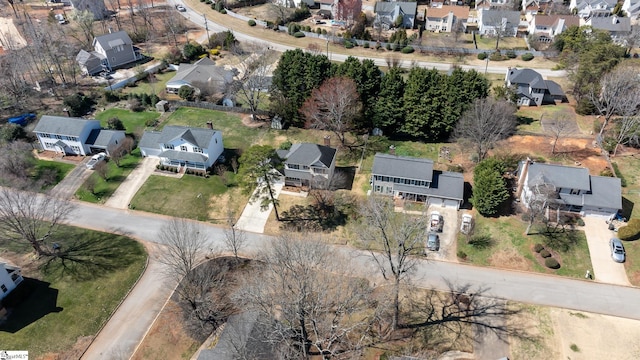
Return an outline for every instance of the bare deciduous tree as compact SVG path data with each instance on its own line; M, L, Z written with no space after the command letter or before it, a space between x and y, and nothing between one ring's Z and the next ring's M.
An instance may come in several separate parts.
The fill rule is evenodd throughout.
M74 207L71 203L63 200L13 188L0 188L0 230L8 240L29 244L38 256L52 256L54 251L47 246L45 241L57 231L60 224L64 222Z
M399 326L400 304L399 294L401 285L415 268L417 259L413 256L422 254L424 250L425 229L427 229L427 221L425 216L412 217L404 213L394 212L394 205L392 199L371 196L361 210L364 228L358 233L363 245L370 253L374 261L384 278L393 280L393 315L391 328L395 329Z
M595 90L589 94L589 98L599 112L604 118L599 134L601 138L611 118L615 115L624 116L623 112L640 107L640 84L637 79L640 73L636 67L624 65L620 65L602 78L599 87L594 87Z
M0 149L0 177L5 182L11 183L15 181L27 181L35 164L35 160L31 151L32 147L24 141L15 141L4 145Z
M79 10L75 9L71 14L70 19L76 22L81 31L83 38L77 38L82 43L84 48L87 48L91 45L95 35L93 27L95 21L94 14L87 10Z
M338 138L343 146L346 144L346 133L353 129L354 120L361 116L362 105L359 96L355 82L348 78L339 77L327 79L318 89L313 90L312 94L305 102L300 110L306 119L309 127L333 132Z
M310 240L302 235L298 239L286 234L273 241L270 247L264 250L265 269L260 276L249 280L236 295L237 300L243 302L249 309L263 313L264 325L267 330L265 336L278 350L287 352L284 358L308 358L314 355L330 358L339 355L355 355L369 339L370 320L368 310L371 305L368 300L371 290L367 281L363 279L351 278L349 269L344 264L350 263L325 244Z
M263 45L253 44L244 45L245 51L237 54L240 60L238 67L239 71L235 78L236 85L235 93L240 99L246 102L254 116L263 100L267 96L269 75L272 71L273 65L277 60L275 51L271 50Z
M109 146L109 155L111 160L119 167L122 160L126 155L130 154L133 149L135 145L134 140L130 137L126 136L119 144L113 144Z
M515 131L516 126L515 111L515 106L505 101L500 101L489 98L477 99L463 115L457 125L454 133L454 137L461 140L470 142L474 148L478 157L478 161L482 161L486 156L488 151L496 142L509 136Z
M551 137L553 141L552 150L552 154L555 154L556 146L559 139L567 136L573 134L573 125L571 121L556 114L552 120L544 125L544 129L547 134Z
M224 235L223 241L225 246L227 250L232 252L237 261L239 251L246 245L247 239L245 232L237 228L236 227L237 219L234 213L230 209L227 213L227 227L224 231Z

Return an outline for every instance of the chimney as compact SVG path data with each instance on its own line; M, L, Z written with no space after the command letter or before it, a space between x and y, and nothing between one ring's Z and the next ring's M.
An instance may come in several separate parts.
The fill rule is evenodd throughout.
M207 121L206 124L208 129L209 129L213 130L213 125L212 121Z
M395 148L395 146L394 145L390 145L389 148L389 154L392 155L396 155Z
M329 135L325 135L323 139L324 139L324 145L327 146L331 146L331 140L330 142L331 136Z
M528 172L528 168L531 162L531 158L527 158L524 162L524 163L518 178L518 183L516 191L515 198L518 202L519 201L524 184L524 182Z

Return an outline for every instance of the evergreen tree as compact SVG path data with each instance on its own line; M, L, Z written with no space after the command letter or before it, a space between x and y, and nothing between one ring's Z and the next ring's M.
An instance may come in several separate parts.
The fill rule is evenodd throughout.
M404 95L405 83L402 74L402 69L393 66L383 77L381 82L379 95L373 109L373 126L380 128L386 133L392 133L396 131L402 123L404 116Z
M382 75L380 70L371 59L366 59L361 62L355 57L349 56L344 63L340 64L336 70L336 76L343 76L348 77L355 81L359 95L363 105L363 115L358 123L354 123L355 127L359 129L368 129L372 127L372 120L374 113L374 107L376 103L376 98L380 91L380 87Z
M422 68L413 67L410 72L406 84L404 96L405 121L401 128L401 132L412 137L423 138L428 141L436 141L448 137L448 133L452 130L442 121L446 108L447 101L446 96L446 75L442 75L435 69L430 70Z
M503 162L495 158L489 158L480 162L474 170L474 179L473 194L470 200L472 204L481 215L486 216L496 215L501 205L509 198L509 194L506 181L503 176L505 166Z

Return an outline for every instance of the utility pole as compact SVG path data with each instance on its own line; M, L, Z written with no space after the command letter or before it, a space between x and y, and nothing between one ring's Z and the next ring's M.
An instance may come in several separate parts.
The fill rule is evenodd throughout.
M210 40L208 28L208 24L206 16L207 15L203 13L204 22L207 38L207 46L210 47Z

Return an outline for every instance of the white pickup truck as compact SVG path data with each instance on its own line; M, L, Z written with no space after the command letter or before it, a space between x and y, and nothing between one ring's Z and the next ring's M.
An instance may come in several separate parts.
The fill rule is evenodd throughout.
M102 152L92 156L88 163L86 165L88 169L93 170L98 163L106 159L106 153Z
M463 214L462 217L461 225L460 229L461 233L465 234L469 234L471 232L473 224L472 223L472 216L468 214Z
M433 211L430 215L430 224L429 231L434 232L442 232L443 228L443 219L442 215L438 212L437 211Z

